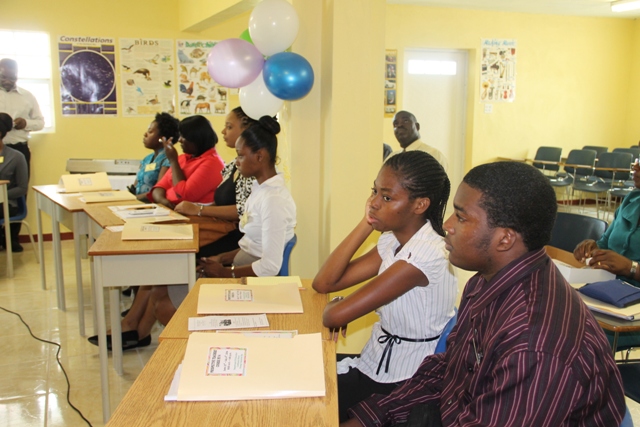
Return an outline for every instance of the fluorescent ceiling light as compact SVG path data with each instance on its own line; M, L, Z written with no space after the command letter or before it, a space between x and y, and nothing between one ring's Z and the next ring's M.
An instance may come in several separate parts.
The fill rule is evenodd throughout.
M640 0L620 0L611 2L611 10L614 12L623 12L638 9L640 9Z

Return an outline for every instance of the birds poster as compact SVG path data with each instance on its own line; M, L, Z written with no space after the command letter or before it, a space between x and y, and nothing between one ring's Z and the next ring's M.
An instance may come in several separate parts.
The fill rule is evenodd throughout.
M117 115L116 70L117 65L115 52L116 48L115 39L107 37L77 36L65 36L59 36L58 43L58 53L61 85L60 92L62 111L64 116L85 115Z
M124 116L151 116L163 111L175 114L175 63L173 45L173 40L167 39L143 38L120 38L119 43L120 63L118 72L121 80L123 113Z
M177 68L176 73L176 86L178 94L179 115L188 116L195 114L208 115L226 115L229 111L228 95L229 89L220 85L210 77L207 67L207 59L209 52L218 41L206 40L177 40L176 45Z

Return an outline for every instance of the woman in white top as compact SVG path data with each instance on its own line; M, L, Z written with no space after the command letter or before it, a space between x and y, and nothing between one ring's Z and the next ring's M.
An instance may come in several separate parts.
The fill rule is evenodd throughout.
M239 249L199 260L198 273L210 277L276 276L282 265L285 244L293 237L296 223L296 207L281 175L276 172L277 136L281 128L276 120L268 116L263 116L257 123L242 132L236 144L237 156L236 160L238 171L245 177L256 178L239 223L240 231L245 234L239 242Z
M359 357L342 359L338 365L338 389L340 416L341 421L347 420L347 409L374 393L388 394L400 383L413 375L424 358L434 352L440 334L454 313L454 305L457 292L457 282L445 250L443 225L444 213L450 191L450 182L441 165L428 153L417 151L398 153L388 159L379 172L366 205L365 215L353 230L330 255L312 283L315 290L322 293L336 292L372 279L346 298L338 297L328 304L323 315L324 325L332 329L336 340L341 328L344 334L348 323L374 310L381 318L373 327L372 334ZM376 248L362 256L352 260L354 254L374 230L382 232Z

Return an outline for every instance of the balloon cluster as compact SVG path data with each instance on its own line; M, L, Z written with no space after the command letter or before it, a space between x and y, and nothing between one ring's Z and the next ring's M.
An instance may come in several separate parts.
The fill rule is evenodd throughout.
M273 116L280 110L285 100L298 100L307 95L313 86L314 76L312 67L303 56L290 52L285 52L293 43L298 33L299 23L297 12L287 0L264 0L255 7L250 16L248 29L243 32L239 38L226 39L216 44L211 50L207 59L208 71L212 78L221 85L232 88L240 88L239 96L241 105L245 113L256 120L265 115Z

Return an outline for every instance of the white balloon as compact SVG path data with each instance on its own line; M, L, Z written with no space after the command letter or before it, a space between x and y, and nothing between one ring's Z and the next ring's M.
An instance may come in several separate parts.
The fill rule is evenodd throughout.
M239 96L240 104L245 114L254 119L257 120L266 115L273 116L277 114L284 104L284 100L275 97L267 88L265 84L262 72L253 82L239 89Z
M252 11L249 22L248 29L253 43L263 55L270 56L276 53L284 51L292 45L297 35L299 27L299 19L295 9L287 0L263 0Z

